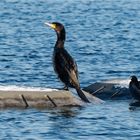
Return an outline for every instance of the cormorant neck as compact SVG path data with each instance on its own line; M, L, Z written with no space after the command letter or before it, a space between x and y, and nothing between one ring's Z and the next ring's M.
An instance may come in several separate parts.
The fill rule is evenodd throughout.
M64 47L65 37L65 29L61 30L61 32L57 31L56 32L57 36L57 40L55 46L55 47L59 48L63 48Z
M58 41L57 39L55 46L55 48L64 48L64 41L60 41L62 40Z

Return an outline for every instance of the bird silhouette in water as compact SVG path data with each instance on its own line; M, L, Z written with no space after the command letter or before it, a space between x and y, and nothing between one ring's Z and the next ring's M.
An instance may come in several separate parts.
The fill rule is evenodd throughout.
M64 89L67 90L68 90L68 86L69 87L75 88L79 96L83 101L88 102L90 102L89 101L81 89L80 86L78 79L78 71L76 63L72 57L67 51L64 47L65 40L66 38L66 34L64 26L60 23L56 22L52 22L52 23L45 22L45 24L49 26L56 31L57 36L57 40L54 48L53 57L53 61L54 69L57 74L59 78L64 84L65 85Z

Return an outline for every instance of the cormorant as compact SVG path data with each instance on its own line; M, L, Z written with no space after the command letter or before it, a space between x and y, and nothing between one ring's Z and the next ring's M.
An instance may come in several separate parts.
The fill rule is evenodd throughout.
M129 84L129 89L131 94L134 99L140 101L140 84L136 76L131 76L131 80Z
M53 61L54 69L60 79L64 84L65 86L64 88L68 90L68 86L69 87L75 88L79 96L83 101L88 102L90 102L89 101L81 89L80 86L78 79L78 71L76 63L74 60L64 47L65 37L66 39L66 34L64 26L60 23L56 22L48 23L46 22L45 24L49 26L56 31L57 36L57 40L54 48L53 57Z

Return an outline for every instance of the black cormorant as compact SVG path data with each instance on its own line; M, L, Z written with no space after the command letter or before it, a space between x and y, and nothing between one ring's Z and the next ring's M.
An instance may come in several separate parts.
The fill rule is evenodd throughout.
M129 84L129 89L131 94L133 98L139 101L140 101L140 84L136 76L131 76L131 80Z
M79 96L83 101L88 102L90 102L89 101L81 89L80 86L78 79L78 71L76 63L74 60L64 47L65 37L66 39L66 34L64 26L60 23L57 22L49 23L46 22L45 24L49 26L56 31L57 36L57 40L54 48L53 57L53 61L54 69L60 79L64 84L65 85L65 89L68 89L68 87L72 87L75 88Z

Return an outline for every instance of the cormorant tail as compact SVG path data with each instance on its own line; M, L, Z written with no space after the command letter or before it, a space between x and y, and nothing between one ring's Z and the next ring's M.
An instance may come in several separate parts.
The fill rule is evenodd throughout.
M88 103L90 103L90 102L87 98L83 92L80 88L76 88L76 90L80 98L84 101Z

